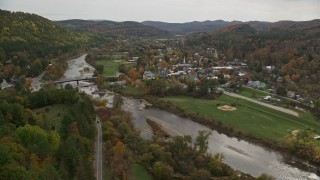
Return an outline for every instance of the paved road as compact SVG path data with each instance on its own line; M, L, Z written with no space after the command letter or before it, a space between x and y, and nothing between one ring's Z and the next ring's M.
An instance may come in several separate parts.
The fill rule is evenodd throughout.
M297 112L287 109L277 106L276 106L262 102L254 99L239 95L240 94L231 93L224 91L224 95L225 93L226 95L242 99L258 104L275 110L295 116L299 117L299 114Z
M102 131L100 119L97 117L96 116L96 121L97 135L95 151L95 161L96 175L96 179L99 180L103 180L103 146Z

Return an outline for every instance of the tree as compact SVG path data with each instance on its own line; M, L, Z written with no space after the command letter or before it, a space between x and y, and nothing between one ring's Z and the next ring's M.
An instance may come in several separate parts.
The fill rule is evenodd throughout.
M165 93L166 87L167 87L165 81L161 79L157 79L155 80L149 80L150 83L151 81L151 85L150 87L152 95L163 97ZM146 83L147 85L148 80Z
M212 133L206 130L201 130L199 131L198 132L198 136L196 138L195 143L195 147L199 149L199 151L203 153L207 152L208 148L208 139L209 137Z
M210 157L207 167L208 165L208 170L210 171L212 175L217 176L224 176L228 174L228 173L225 169L225 167L223 163L224 156L222 155L224 154L219 153L211 157Z
M69 83L67 84L63 87L67 90L73 90L73 86Z
M43 67L41 61L39 59L35 59L37 60L34 60L30 67L29 74L34 77L34 76L38 76L43 70Z
M0 61L5 61L6 59L6 54L4 49L2 48L0 48Z
M282 86L280 87L276 90L276 94L283 96L285 96L287 92L287 90L283 87Z
M153 172L155 179L160 180L165 180L172 179L173 174L174 172L172 167L171 166L160 161L158 161L154 163L153 168Z
M194 169L191 174L192 179L197 180L209 180L211 176L210 172L208 170L202 169Z
M13 159L12 155L10 151L9 147L3 144L1 144L0 149L0 167L10 163Z
M133 161L132 153L126 147L122 142L118 141L116 145L112 148L113 150L113 156L114 154L111 164L111 168L112 168L114 173L119 177L122 177L123 180L127 180L129 177L130 170L132 169Z
M138 80L138 73L135 68L131 68L129 71L129 75L132 80L135 81L137 78Z
M26 82L26 80L24 76L20 76L22 77L19 77L14 85L15 89L18 91L26 92L24 90Z
M27 79L24 86L24 89L26 93L31 93L32 89L32 81L33 83L32 79Z
M60 140L59 136L57 133L53 133L55 134L49 136L47 132L39 127L37 126L25 125L27 126L19 127L15 132L15 133L18 139L30 152L35 153L41 155L50 155L54 153Z
M12 107L13 113L13 123L17 125L18 126L25 125L27 122L24 117L24 110L23 106L22 106L19 104L15 103L15 105L14 103Z
M97 79L96 80L97 87L100 89L106 89L107 88L106 79L103 75L98 75Z
M177 155L178 156L183 156L184 152L188 150L190 147L189 148L190 144L191 146L192 140L191 136L176 136L174 139L174 140L171 146L172 151L171 151L172 153Z
M97 70L98 74L102 74L104 70L104 66L102 65L96 65L95 68Z
M31 180L31 178L28 172L24 167L12 164L8 165L5 166L1 167L0 168L0 179L7 180L18 180L22 179L25 180Z
M59 173L55 168L55 167L51 165L47 165L43 168L42 168L39 174L39 180L54 180L61 179L61 177Z
M113 109L117 110L121 110L121 107L123 103L123 100L121 96L119 95L115 95L113 99Z
M224 74L220 73L219 75L218 73L218 80L220 84L224 84L228 81L226 79L225 81Z
M169 64L165 61L161 61L160 67L161 66L163 68L168 68L169 66Z

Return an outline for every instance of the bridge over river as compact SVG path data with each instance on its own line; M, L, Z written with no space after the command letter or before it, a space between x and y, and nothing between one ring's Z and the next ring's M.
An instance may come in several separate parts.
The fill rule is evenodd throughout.
M76 81L78 85L79 83L79 81L95 81L93 80L97 79L97 77L81 77L79 78L69 79L54 81L54 84L58 84L70 82L74 82ZM103 76L107 79L105 80L109 80L115 78L120 78L117 76Z

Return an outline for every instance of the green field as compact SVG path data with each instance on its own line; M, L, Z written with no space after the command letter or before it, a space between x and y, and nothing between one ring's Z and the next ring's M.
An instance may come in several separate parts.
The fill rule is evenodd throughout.
M262 97L264 97L270 95L269 93L260 91L258 90L253 89L245 87L242 87L241 91L237 94L239 94L243 96L251 98L258 99Z
M121 63L125 61L121 60L117 59L119 60L102 60L96 61L97 66L98 65L102 65L104 66L104 70L103 75L108 76L114 76L118 71L118 69ZM135 67L136 65L136 63L128 63L126 64L125 65L125 66L130 67Z
M299 110L292 106L287 105L286 102L287 101L289 101L283 97L279 96L266 92L265 92L258 90L245 87L242 87L242 89L238 94L243 96L255 99L259 99L261 98L269 95L273 97L281 100L281 102L276 104L271 102L268 102L274 105L282 107L297 112L301 114L303 118L307 117L308 119L312 118L311 115L312 117L311 113L301 112L303 111Z
M145 95L145 93L144 88L135 88L131 86L128 86L124 87L123 91L125 94L134 95Z
M50 128L48 127L53 127L57 130L59 130L61 126L61 121L64 116L70 112L72 108L68 105L59 104L59 105L46 106L46 107L35 109L33 111L42 115L44 121L45 127Z
M136 164L134 166L134 170L132 179L135 180L150 180L154 179L152 177L143 166Z
M104 66L104 70L103 75L108 76L114 76L118 70L118 68L120 64L123 61L121 60L99 60L101 61L96 61L97 66L98 65L102 65Z
M210 117L216 119L224 124L249 133L258 137L270 139L275 140L279 140L285 135L296 129L301 129L310 128L315 129L320 134L320 123L316 122L313 117L310 113L302 113L300 117L297 117L271 109L248 101L232 97L225 95L223 95L218 98L214 100L198 99L187 97L177 96L179 97L169 97L163 98L169 101L176 105L180 106L188 112L193 113L198 113L201 115ZM237 104L236 106L237 110L233 111L224 111L217 109L217 106L226 104L229 105L233 104Z

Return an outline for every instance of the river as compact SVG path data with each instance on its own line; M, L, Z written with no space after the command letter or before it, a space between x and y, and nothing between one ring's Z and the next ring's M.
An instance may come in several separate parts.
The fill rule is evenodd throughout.
M132 113L135 126L141 131L141 136L146 139L150 139L152 136L152 131L146 120L146 116L152 116L158 118L169 127L178 132L185 135L190 135L195 138L199 130L208 130L212 132L212 134L209 139L209 153L223 153L224 157L225 157L224 162L233 168L252 175L256 177L263 173L271 175L278 179L298 180L305 179L320 179L315 173L316 173L314 168L308 167L294 166L294 164L299 164L291 158L285 157L280 153L252 143L227 136L191 120L186 118L182 118L168 112L154 108L142 109L138 107L144 102L141 100L129 98L124 98L123 110L124 109ZM83 55L69 61L69 67L62 79L69 79L79 77L88 77L93 74L93 70L91 66L85 62L85 55ZM91 95L97 98L104 98L108 99L108 107L112 107L113 92L108 92L103 97L93 93L97 88L92 83L84 82L80 82L78 88L81 91ZM83 72L86 67L90 69L90 71ZM78 86L75 82L71 85Z

